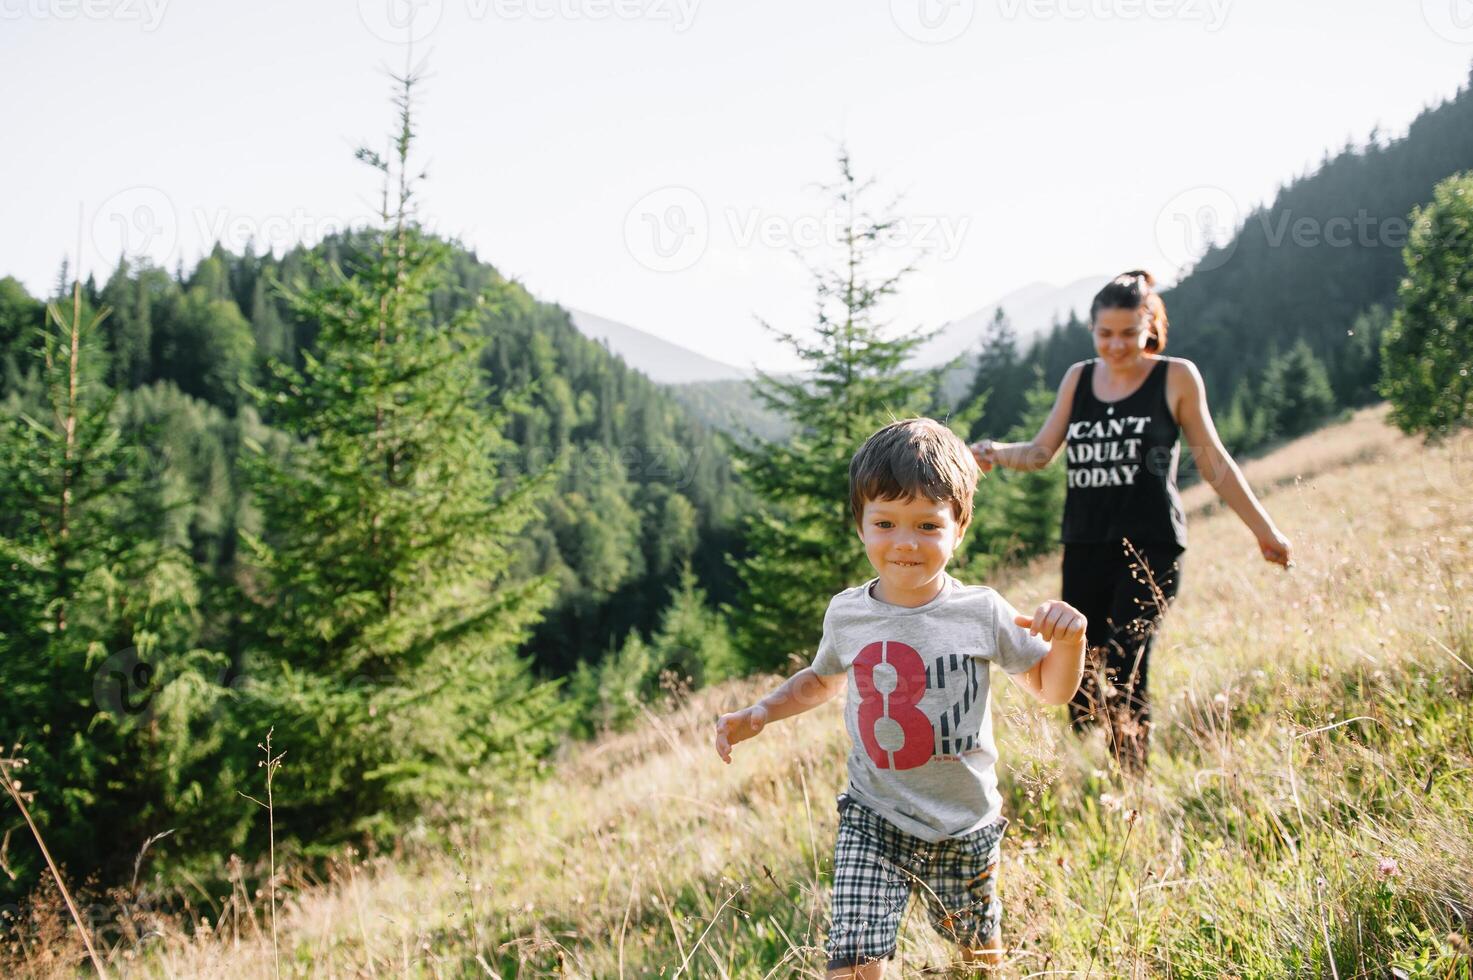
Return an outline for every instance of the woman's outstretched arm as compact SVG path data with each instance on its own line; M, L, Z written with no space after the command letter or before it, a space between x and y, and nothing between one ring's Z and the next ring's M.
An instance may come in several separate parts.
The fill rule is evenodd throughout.
M1183 369L1178 374L1180 389L1177 420L1192 451L1197 468L1206 481L1254 534L1265 559L1286 566L1290 565L1290 542L1282 535L1249 486L1242 473L1221 442L1208 408L1204 384L1196 366L1189 361L1177 360Z
M984 439L972 445L973 454L982 470L987 473L994 464L1018 470L1035 470L1043 468L1051 462L1064 442L1075 388L1082 368L1077 362L1069 368L1061 381L1059 391L1049 415L1034 438L1030 442L1002 443Z

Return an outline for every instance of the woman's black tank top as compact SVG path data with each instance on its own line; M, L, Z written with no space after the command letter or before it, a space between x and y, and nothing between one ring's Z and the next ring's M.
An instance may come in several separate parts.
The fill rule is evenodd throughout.
M1187 540L1184 514L1176 482L1179 456L1178 427L1169 410L1166 392L1168 360L1160 358L1138 390L1120 401L1105 403L1093 396L1092 379L1097 359L1085 361L1074 392L1066 440L1067 488L1061 538L1064 543L1120 543L1123 537L1137 543L1174 543L1185 549Z

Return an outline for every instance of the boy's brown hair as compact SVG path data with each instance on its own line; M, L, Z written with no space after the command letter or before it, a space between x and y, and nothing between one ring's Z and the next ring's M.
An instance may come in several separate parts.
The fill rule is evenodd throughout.
M849 486L852 513L857 527L862 527L864 504L872 500L910 500L921 494L935 502L951 502L954 517L961 529L966 529L972 518L978 468L970 449L951 429L933 419L920 417L895 420L872 434L854 455L849 466Z

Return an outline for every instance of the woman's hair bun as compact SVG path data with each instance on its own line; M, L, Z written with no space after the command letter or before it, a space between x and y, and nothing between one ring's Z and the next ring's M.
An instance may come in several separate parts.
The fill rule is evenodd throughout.
M1104 309L1145 309L1149 317L1149 331L1145 346L1146 350L1158 353L1165 349L1168 326L1168 319L1164 303L1154 289L1156 279L1146 270L1133 270L1118 275L1096 294L1091 304L1090 321L1092 325L1098 313Z

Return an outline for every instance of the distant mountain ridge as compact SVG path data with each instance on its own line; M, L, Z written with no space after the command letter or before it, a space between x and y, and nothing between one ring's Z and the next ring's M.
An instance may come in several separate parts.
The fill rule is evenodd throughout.
M998 308L1005 310L1022 346L1047 332L1055 322L1067 319L1071 311L1084 309L1108 277L1102 274L1078 279L1062 286L1039 281L1017 289L980 309L950 322L916 352L907 364L913 368L935 367L976 346L987 324L991 322ZM599 341L631 367L661 384L682 385L712 381L737 381L753 379L755 372L717 360L635 327L591 312L568 307L567 311L574 326L587 337Z
M1073 311L1083 316L1094 296L1110 277L1107 273L1080 278L1061 286L1043 282L1035 282L1012 291L987 306L947 324L945 328L917 351L911 361L911 367L933 367L945 363L963 352L975 349L986 326L992 321L997 310L1002 309L1013 327L1020 347L1026 348L1033 340L1046 334L1056 322L1065 322Z
M658 383L671 386L671 393L705 424L734 436L745 426L763 438L781 439L790 425L759 405L749 386L756 373L721 362L639 329L586 311L566 308L571 322L584 336L597 341L631 367ZM977 347L984 329L1001 307L1017 332L1021 348L1047 333L1055 322L1066 320L1071 312L1087 310L1089 302L1108 276L1100 275L1078 279L1062 286L1038 281L1012 291L989 305L951 322L914 353L907 365L914 369L935 367ZM959 398L969 384L975 369L975 358L967 357L943 379L943 389L950 397Z
M753 372L713 359L650 333L599 315L571 308L566 308L573 325L585 336L602 342L614 354L622 358L627 365L661 384L685 384L694 382L744 380L753 376Z

